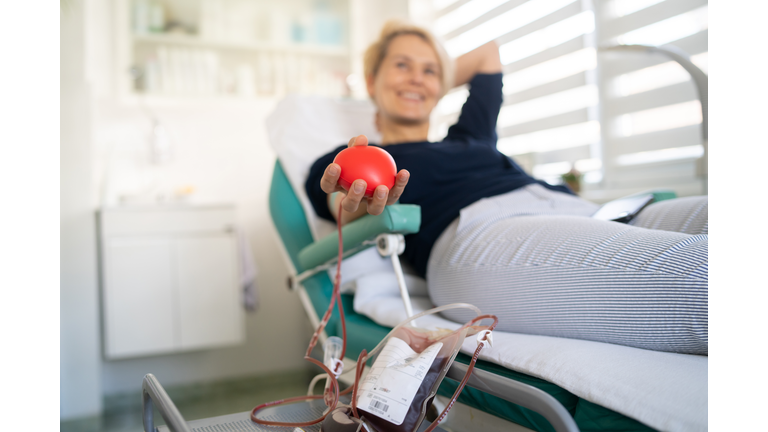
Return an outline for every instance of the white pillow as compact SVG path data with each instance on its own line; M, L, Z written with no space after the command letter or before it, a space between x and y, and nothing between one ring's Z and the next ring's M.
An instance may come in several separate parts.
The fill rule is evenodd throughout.
M405 320L407 316L394 271L390 267L389 271L372 272L358 276L355 282L356 290L353 305L355 312L367 316L380 325L393 327ZM407 289L409 293L414 315L434 307L428 296L427 285L424 279L414 275L404 274ZM419 327L424 323L418 322Z
M317 159L340 145L347 143L353 136L365 134L371 142L379 143L381 139L374 122L375 106L368 100L336 99L324 97L291 95L279 102L274 111L267 119L267 129L271 146L276 153L289 180L305 211L311 232L315 241L336 230L335 224L318 217L307 196L304 186L311 167ZM355 281L362 276L380 272L390 273L394 278L394 271L389 258L381 257L374 246L344 260L342 264L342 292L351 292L355 290ZM335 276L335 266L328 271L332 281ZM408 267L404 265L407 274Z
M304 186L312 164L320 157L337 147L348 142L351 137L363 134L367 136L371 142L381 142L380 136L374 124L375 106L369 100L337 99L324 97L291 95L279 102L274 111L267 119L267 128L270 144L276 153L288 178L306 213L311 232L315 240L323 237L335 229L335 225L317 216L306 194Z
M352 293L356 292L358 279L367 275L377 273L391 273L394 278L394 270L390 257L381 257L376 247L371 247L367 249L344 259L341 266L341 278L340 291L343 293ZM335 280L336 272L335 266L328 270L328 274L331 280Z

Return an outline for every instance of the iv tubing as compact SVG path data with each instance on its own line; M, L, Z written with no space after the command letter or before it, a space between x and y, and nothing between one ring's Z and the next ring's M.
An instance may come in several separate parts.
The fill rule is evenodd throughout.
M353 385L341 392L334 372L321 362L311 357L311 353L315 346L320 335L330 319L334 307L338 302L338 307L342 329L343 342L340 357L344 359L346 352L346 323L340 293L341 264L343 256L343 246L341 225L342 207L339 205L337 223L339 246L336 275L334 279L334 287L329 306L311 339L307 350L304 359L317 365L324 370L330 383L323 395L315 395L299 396L265 403L255 407L251 412L250 418L254 423L271 426L303 427L313 425L321 422L336 408L340 396L352 392L351 408L354 418L361 419L356 408L357 388L367 360L382 348L385 341L398 329L424 316L451 309L463 308L475 311L478 316L462 326L459 330L470 326L486 318L493 319L493 323L486 328L493 331L499 320L493 315L481 315L481 311L476 306L466 303L455 303L434 308L410 317L396 326L369 354L364 348L358 358ZM302 401L311 400L323 398L328 408L320 418L311 421L291 423L270 421L256 417L257 412L267 407ZM469 378L480 352L486 343L481 342L478 346L470 363L467 372L450 401L439 417L429 426L425 432L431 432L446 415L453 405Z
M338 212L338 228L339 254L337 262L337 268L333 291L329 306L318 327L312 337L305 355L304 359L317 365L327 373L330 384L323 396L301 396L265 403L254 408L250 415L251 421L261 425L276 426L299 427L310 426L322 422L328 414L334 410L341 395L348 393L353 387L347 388L344 392L340 392L338 382L333 371L321 362L311 357L311 353L315 346L320 335L330 319L333 309L337 302L342 326L343 342L342 346L341 359L346 355L346 324L340 294L341 263L343 256L343 246L341 224L342 207L340 206ZM324 399L329 409L319 419L298 423L278 422L257 418L256 413L266 407L307 400L320 399Z
M319 381L323 379L327 379L329 375L325 374L321 374L314 376L308 387L307 397L308 396L314 396L313 392L314 388Z

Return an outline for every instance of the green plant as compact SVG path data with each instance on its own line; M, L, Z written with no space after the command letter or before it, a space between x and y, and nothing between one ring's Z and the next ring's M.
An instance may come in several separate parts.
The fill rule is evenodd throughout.
M561 175L561 179L576 193L580 192L580 187L583 174L578 171L573 167L570 171Z

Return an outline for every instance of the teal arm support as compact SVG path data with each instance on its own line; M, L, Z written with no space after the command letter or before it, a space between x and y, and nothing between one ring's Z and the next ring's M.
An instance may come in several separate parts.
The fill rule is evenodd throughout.
M396 204L385 207L384 213L376 216L366 215L342 227L343 246L346 251L361 245L364 241L374 239L377 235L385 233L392 233L409 234L418 232L421 221L421 215L420 206L407 204ZM298 255L299 262L304 269L310 269L326 263L338 255L338 233L335 232L302 249Z

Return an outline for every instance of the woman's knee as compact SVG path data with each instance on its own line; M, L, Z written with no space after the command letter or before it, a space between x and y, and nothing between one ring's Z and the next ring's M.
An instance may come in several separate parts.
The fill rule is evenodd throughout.
M671 231L694 235L701 234L708 234L708 196L694 196L662 201L652 204L642 211L638 215L630 224L638 227L666 231Z

